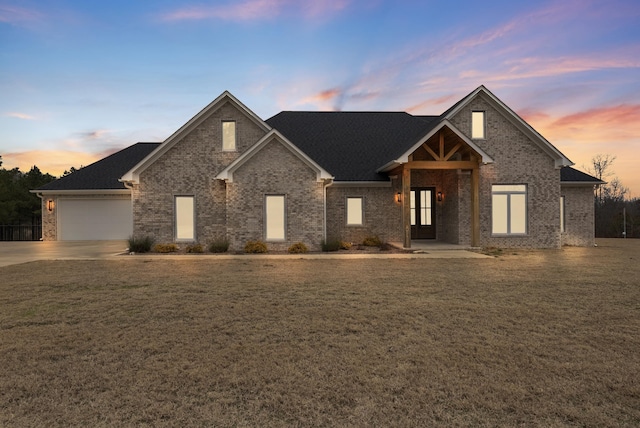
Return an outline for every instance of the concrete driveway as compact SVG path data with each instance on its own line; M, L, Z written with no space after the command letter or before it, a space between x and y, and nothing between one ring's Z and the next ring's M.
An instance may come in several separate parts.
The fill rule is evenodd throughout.
M98 259L115 255L124 252L128 246L127 241L42 241L20 242L0 242L0 267L40 260L65 260Z

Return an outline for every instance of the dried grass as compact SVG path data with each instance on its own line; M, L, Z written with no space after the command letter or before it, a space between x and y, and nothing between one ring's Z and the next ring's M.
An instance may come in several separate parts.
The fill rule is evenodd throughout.
M149 426L638 426L640 422L640 240L602 241L599 247L508 253L492 259L330 260L199 259L146 261L134 258L103 261L50 261L0 268L0 426L140 425Z

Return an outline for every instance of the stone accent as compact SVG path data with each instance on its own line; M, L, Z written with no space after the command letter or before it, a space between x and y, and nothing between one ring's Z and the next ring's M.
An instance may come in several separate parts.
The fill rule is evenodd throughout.
M555 168L554 160L515 126L511 121L482 96L477 96L450 121L462 132L470 138L471 132L471 111L486 111L486 139L473 141L494 159L495 163L481 166L480 171L480 246L550 248L559 248L561 244L559 209L560 187L560 170ZM491 230L492 201L491 192L493 184L527 184L528 222L527 234L523 236L493 236ZM464 219L461 217L460 230L465 230Z
M269 250L286 251L292 243L303 242L310 250L319 251L324 232L324 212L323 183L316 180L316 173L287 147L275 137L270 141L234 172L233 181L226 184L227 206L226 212L227 224L227 233L230 243L230 249L235 251L242 250L249 240L262 240L266 242ZM265 195L285 195L286 223L285 241L265 241Z
M565 230L562 234L562 245L579 246L593 246L595 243L595 224L594 197L593 186L561 186L561 193L565 200Z
M43 241L57 241L57 212L58 208L57 199L57 195L43 195L41 201L42 223L42 237ZM54 207L53 211L49 212L47 208L47 201L51 200L54 201Z

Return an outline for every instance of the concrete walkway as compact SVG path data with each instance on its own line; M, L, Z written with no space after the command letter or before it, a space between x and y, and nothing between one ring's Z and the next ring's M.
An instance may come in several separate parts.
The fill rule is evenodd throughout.
M147 253L130 256L124 254L127 247L127 241L37 241L33 242L0 242L0 267L40 260L81 260L112 259L118 256L122 259L136 260L147 259L216 259L220 260L257 258L266 259L388 259L437 258L489 258L491 257L472 251L468 251L465 247L444 245L439 247L428 247L412 248L415 253L382 253L354 252L350 253L338 252L299 254L261 254L257 255L241 254L160 254Z

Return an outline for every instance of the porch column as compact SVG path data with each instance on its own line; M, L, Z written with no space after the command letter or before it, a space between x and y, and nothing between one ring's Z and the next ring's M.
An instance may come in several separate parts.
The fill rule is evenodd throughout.
M411 169L406 164L403 168L402 179L402 199L403 209L402 213L404 232L404 242L403 244L405 248L411 248L411 219L410 212L411 208L410 203L411 177Z
M474 167L471 171L471 242L472 246L476 247L480 245L480 222L479 213L480 209L479 202L479 167Z

